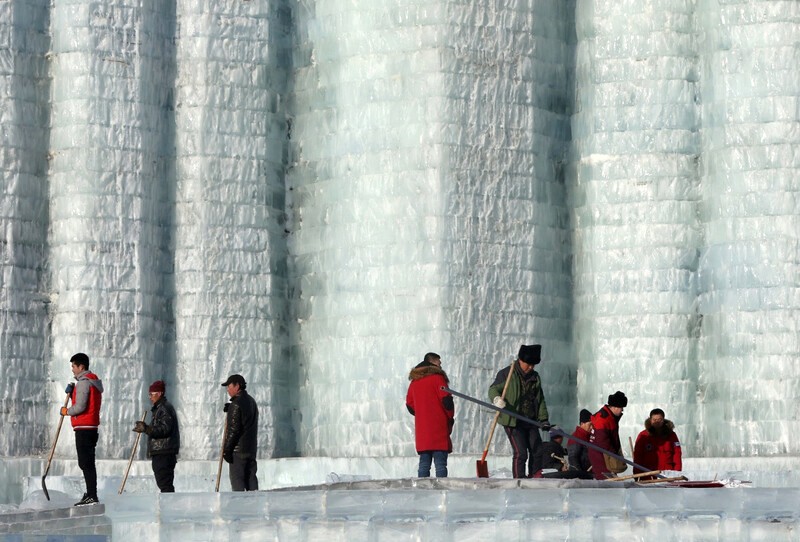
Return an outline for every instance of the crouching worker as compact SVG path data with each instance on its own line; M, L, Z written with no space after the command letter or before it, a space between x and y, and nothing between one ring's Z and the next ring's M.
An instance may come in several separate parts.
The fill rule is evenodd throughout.
M534 477L569 479L581 478L582 479L592 479L591 473L570 468L570 463L568 458L564 458L567 452L563 446L563 434L558 427L553 427L549 432L549 441L542 444L539 450L541 469Z
M133 431L148 434L147 454L151 461L152 468L157 485L162 493L174 492L174 472L180 447L180 434L178 420L175 409L168 401L165 396L165 383L159 380L152 383L149 388L149 398L152 404L152 421L150 425L140 421L136 422Z

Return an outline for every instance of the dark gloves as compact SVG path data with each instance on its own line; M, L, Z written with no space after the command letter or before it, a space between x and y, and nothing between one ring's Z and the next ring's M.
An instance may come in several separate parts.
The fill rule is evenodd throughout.
M448 419L448 434L452 434L453 426L454 428L454 419Z
M132 431L134 432L141 433L147 433L148 431L148 427L144 422L140 421L136 421L134 427Z
M227 463L231 464L233 461L233 452L227 450L223 452L223 458Z
M230 403L225 402L223 409L223 412L227 413L229 409Z
M65 390L65 392L67 395L71 395L74 389L75 385L74 383L70 383L66 386Z

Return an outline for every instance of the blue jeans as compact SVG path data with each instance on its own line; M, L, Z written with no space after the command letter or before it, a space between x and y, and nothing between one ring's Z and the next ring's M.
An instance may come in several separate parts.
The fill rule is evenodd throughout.
M435 465L436 477L443 478L448 476L447 466L448 452L444 451L426 451L424 452L419 452L419 456L418 477L429 477L432 461Z

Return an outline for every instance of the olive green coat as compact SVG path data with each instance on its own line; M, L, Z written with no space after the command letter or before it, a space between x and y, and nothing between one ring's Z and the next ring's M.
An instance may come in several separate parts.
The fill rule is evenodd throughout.
M528 393L532 396L531 411L522 413L521 409L523 386L521 375L521 370L516 363L505 396L506 405L505 409L540 422L548 422L549 416L541 384L541 378L537 372L533 370L533 384ZM511 366L499 370L493 383L489 388L489 396L490 402L496 397L501 395ZM498 421L502 426L516 427L519 420L504 413L500 413Z

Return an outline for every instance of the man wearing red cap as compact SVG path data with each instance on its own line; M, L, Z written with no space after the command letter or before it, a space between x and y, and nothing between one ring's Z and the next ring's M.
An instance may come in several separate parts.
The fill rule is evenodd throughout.
M147 455L151 460L152 469L158 486L161 492L174 492L174 472L180 447L180 434L178 420L175 409L167 400L165 396L165 383L159 380L152 383L149 388L149 398L152 404L152 421L150 425L140 421L136 422L133 431L140 433L146 433L148 437Z

